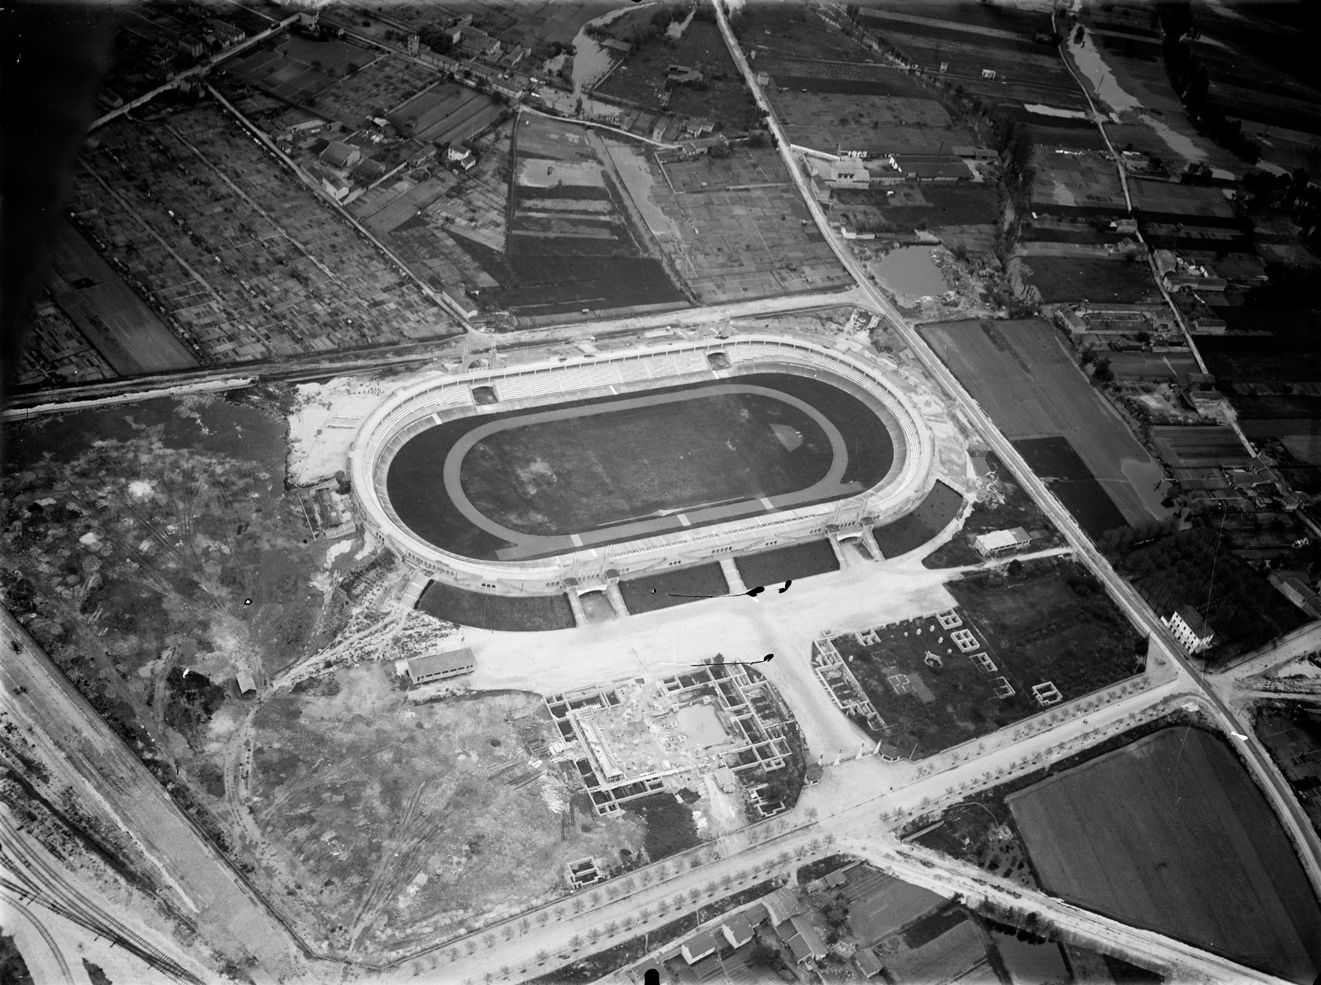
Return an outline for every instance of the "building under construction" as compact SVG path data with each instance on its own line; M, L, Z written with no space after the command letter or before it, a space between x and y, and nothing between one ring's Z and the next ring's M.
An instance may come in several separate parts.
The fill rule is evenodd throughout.
M701 785L705 776L730 777L747 792L758 789L766 775L790 768L793 753L788 735L793 719L771 684L760 673L742 665L711 663L659 681L634 678L550 696L545 702L565 744L562 757L572 763L599 815L618 813L627 802L662 790Z

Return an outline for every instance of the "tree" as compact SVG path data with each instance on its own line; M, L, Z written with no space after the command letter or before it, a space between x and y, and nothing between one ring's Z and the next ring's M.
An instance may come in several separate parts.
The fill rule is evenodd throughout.
M510 924L506 924L503 928L503 936L506 942L510 941L513 939L515 932L514 926Z
M549 958L549 953L544 949L536 952L535 958L538 965L543 965Z
M1008 574L1012 577L1017 577L1022 574L1024 567L1022 561L1018 559L1011 560L1006 568Z
M520 921L518 927L520 934L526 934L531 926L530 918L524 917Z
M573 950L578 950L583 946L584 940L581 934L575 934L570 940L570 945Z
M597 927L593 926L588 932L588 938L593 944L601 937L601 932Z
M496 942L496 936L492 933L488 932L482 936L482 941L488 949L492 948Z
M1114 381L1114 375L1109 358L1101 357L1096 359L1093 371L1093 380L1099 384L1106 384Z
M536 918L539 926L546 926L551 915L544 909L539 911Z

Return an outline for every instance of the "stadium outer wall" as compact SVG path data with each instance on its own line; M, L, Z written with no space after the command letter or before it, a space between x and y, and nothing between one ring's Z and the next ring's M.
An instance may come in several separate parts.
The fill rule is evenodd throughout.
M798 338L760 333L618 350L592 357L544 361L428 378L396 391L364 420L349 451L349 474L358 515L399 557L436 579L473 590L506 595L540 595L576 588L600 587L614 580L859 530L896 519L916 507L935 482L935 442L919 411L880 366L845 352ZM890 419L895 461L884 480L864 492L844 499L530 560L500 561L470 558L445 551L413 534L398 518L385 492L386 475L395 452L412 436L440 422L472 416L733 377L770 370L826 379ZM472 391L481 387L493 387L499 402L477 405ZM708 358L721 353L729 360L729 369L713 369Z

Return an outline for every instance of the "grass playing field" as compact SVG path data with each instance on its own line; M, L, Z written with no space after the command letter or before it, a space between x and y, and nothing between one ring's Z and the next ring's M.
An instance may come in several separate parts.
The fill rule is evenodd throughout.
M1168 728L1012 795L1008 801L1042 884L1054 894L1131 923L1151 928L1285 978L1310 983L1321 968L1321 911L1287 837L1267 802L1221 738L1195 728Z
M515 417L510 426L484 437L465 455L459 477L465 493L486 516L515 529L537 534L565 534L698 507L778 495L804 488L824 477L834 457L826 434L806 413L772 396L753 393L698 393L688 399L644 404L521 425Z
M593 535L594 544L640 536L624 523L649 522L653 532L666 532L843 496L879 483L895 459L888 426L859 400L823 381L785 374L749 374L731 382L754 389L733 389L726 383L657 389L644 394L559 404L550 414L523 409L447 422L416 435L402 447L388 467L387 493L402 522L419 536L446 550L472 557L494 558L524 535L559 538L522 550L525 557L572 549L571 534ZM445 464L459 454L458 486L480 516L465 515L456 504ZM457 446L477 428L488 428L466 453ZM801 493L802 501L770 503L770 497ZM706 506L723 506L729 511L685 515Z

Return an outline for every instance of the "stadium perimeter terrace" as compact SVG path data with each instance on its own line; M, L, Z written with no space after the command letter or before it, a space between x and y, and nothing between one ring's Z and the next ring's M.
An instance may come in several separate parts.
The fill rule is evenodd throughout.
M363 423L350 450L349 470L359 514L402 558L436 578L466 588L511 595L534 594L595 586L617 579L828 536L835 540L865 538L874 524L887 522L915 508L934 483L935 448L930 429L899 383L874 362L806 340L768 334L748 334L729 339L707 339L623 350L564 361L552 360L429 378L403 389L382 403ZM400 517L386 487L391 463L404 445L423 432L452 421L518 410L538 419L556 405L599 398L626 398L677 387L736 382L739 377L768 373L787 374L827 382L866 405L886 425L894 455L881 481L851 495L836 481L833 498L797 505L811 496L802 491L761 501L754 514L725 504L687 509L680 526L671 515L642 518L622 529L614 525L561 538L558 542L507 529L477 511L457 481L457 464L446 461L442 494L474 523L502 536L517 533L499 559L474 557L443 549L415 532ZM497 402L478 402L478 388L490 388ZM839 435L830 434L831 445L837 449Z

